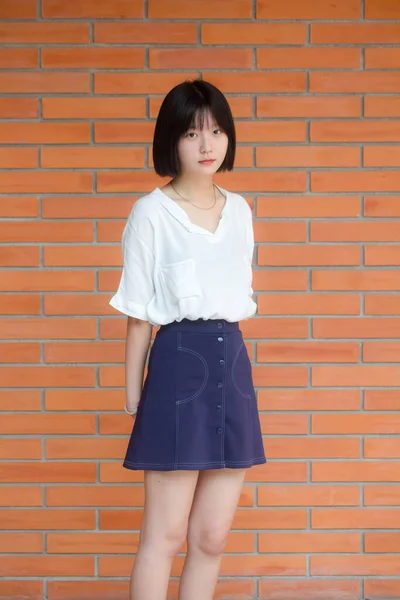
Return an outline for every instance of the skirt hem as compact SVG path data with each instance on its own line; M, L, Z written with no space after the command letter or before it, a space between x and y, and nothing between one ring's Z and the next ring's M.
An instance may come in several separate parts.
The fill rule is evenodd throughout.
M237 469L250 468L253 466L266 463L267 461L266 457L261 457L248 461L230 461L206 463L181 463L177 464L153 463L144 463L125 461L122 463L124 468L132 470L151 470L164 471L187 470L205 470L229 468Z

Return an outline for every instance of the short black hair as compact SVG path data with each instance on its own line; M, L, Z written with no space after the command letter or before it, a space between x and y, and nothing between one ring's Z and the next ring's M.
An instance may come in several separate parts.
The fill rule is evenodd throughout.
M200 116L202 126L205 113L210 112L221 129L228 137L228 146L226 155L218 171L232 171L234 163L236 146L236 135L234 123L230 107L224 95L217 87L206 81L197 79L193 81L187 80L171 89L162 102L156 123L153 141L153 157L154 169L158 175L174 177L180 173L180 165L177 147L178 140L197 122Z

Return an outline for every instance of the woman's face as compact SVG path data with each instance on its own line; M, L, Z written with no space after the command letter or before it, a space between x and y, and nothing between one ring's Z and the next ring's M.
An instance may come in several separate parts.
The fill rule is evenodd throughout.
M178 143L178 152L181 170L179 174L185 174L200 175L198 174L212 175L219 169L225 158L228 146L228 137L219 127L214 118L210 112L205 112L203 120L197 118L193 128L190 128L181 138Z

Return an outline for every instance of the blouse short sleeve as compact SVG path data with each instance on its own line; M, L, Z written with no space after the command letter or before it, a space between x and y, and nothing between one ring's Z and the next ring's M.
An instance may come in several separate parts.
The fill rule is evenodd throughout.
M122 237L123 266L122 273L118 289L116 293L111 299L109 304L119 311L129 316L143 320L149 320L147 307L155 294L153 276L155 260L151 246L151 239L144 239L143 234L146 230L146 227L140 227L140 223L135 220L135 210L133 210L126 224ZM142 229L142 233L139 233L139 229Z

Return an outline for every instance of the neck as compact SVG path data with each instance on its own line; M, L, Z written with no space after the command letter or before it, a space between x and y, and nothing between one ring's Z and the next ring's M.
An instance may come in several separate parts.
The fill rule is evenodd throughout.
M173 184L179 191L182 195L190 197L200 197L209 196L214 194L212 177L197 176L186 174L188 175L183 174L178 176L173 180Z

